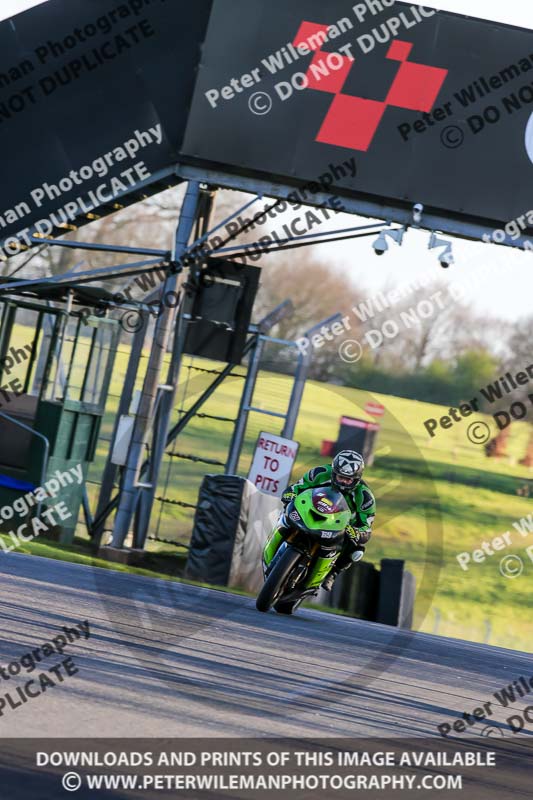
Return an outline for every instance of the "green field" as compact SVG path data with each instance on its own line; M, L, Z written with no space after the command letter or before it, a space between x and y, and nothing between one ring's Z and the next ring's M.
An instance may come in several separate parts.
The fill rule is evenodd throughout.
M522 538L512 524L531 513L531 499L517 494L527 486L533 495L532 471L517 465L526 450L531 427L520 422L512 425L507 459L486 459L483 448L469 442L465 431L475 416L430 440L422 422L429 417L440 417L448 409L398 398L372 395L362 390L309 382L306 388L295 438L302 444L293 478L323 460L318 456L322 439L336 439L340 415L360 416L368 399L381 401L387 408L378 440L375 464L365 475L377 496L378 508L374 536L367 550L369 561L378 562L382 557L403 558L417 579L416 626L420 630L532 652L533 625L529 617L528 579L533 572L533 562L524 551L533 541L533 535ZM224 461L232 428L228 422L196 417L174 446L177 453ZM223 469L176 458L164 462L159 494L177 501L194 503L203 474ZM97 459L90 472L90 495L94 505L98 480L107 452L107 444L129 355L128 346L122 345L113 375L112 393L107 407ZM154 536L186 543L190 535L193 512L179 506L156 503L152 532ZM280 412L286 411L291 384L289 377L263 372L258 383L253 406ZM201 410L206 415L236 417L242 381L236 377L228 380ZM508 530L512 532L513 546L463 571L456 560L457 553L475 550ZM260 430L278 433L282 427L279 419L254 413L250 417L246 443L239 471L246 475L253 446ZM187 368L193 363L186 358L180 381L179 403L188 408L213 376ZM523 557L524 574L514 579L503 577L499 567L501 557L510 553ZM193 365L204 369L221 368L217 365L196 360Z

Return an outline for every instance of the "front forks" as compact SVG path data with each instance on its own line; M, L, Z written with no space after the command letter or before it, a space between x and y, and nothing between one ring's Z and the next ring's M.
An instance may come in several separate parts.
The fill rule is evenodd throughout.
M306 583L306 589L318 589L322 584L330 572L338 557L338 553L331 557L326 558L322 557L318 557L310 574Z
M320 548L320 543L314 543L306 559L306 563L301 565L303 569L309 570L309 566L316 557L315 562L307 577L305 584L306 590L319 588L329 573L335 562L337 555L327 558L316 556ZM263 571L266 579L271 569L276 558L280 553L280 548L285 544L289 544L298 532L288 530L278 522L278 524L267 541L263 553ZM304 575L303 571L298 577L296 584Z
M273 531L266 543L263 553L263 570L266 575L274 559L285 539L277 526Z

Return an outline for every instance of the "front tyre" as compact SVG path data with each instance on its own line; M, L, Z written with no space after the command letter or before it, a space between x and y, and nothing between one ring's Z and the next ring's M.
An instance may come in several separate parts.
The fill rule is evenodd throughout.
M285 615L292 615L298 608L302 602L303 598L298 599L300 600L285 602L277 602L274 606L275 611L280 614Z
M256 600L256 607L259 612L267 612L283 593L286 581L303 554L289 546L278 561L268 576Z

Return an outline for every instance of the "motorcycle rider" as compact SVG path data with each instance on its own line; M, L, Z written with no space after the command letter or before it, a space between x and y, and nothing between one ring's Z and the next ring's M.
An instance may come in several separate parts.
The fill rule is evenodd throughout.
M327 592L331 590L338 575L351 567L352 563L360 561L364 557L365 547L372 535L372 525L376 512L376 507L374 495L362 477L365 465L362 455L353 450L343 450L336 455L331 465L318 466L308 471L298 482L287 488L281 498L284 508L300 493L311 488L332 487L342 493L352 513L352 519L346 529L342 549L333 567L321 585ZM288 532L284 512L281 517L266 547L277 549ZM326 559L332 560L337 552L335 547L322 546L320 557Z

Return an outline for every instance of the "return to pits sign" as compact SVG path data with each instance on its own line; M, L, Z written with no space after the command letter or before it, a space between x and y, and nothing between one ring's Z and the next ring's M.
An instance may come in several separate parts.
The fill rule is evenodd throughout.
M260 492L274 496L281 497L289 483L294 463L296 459L299 447L298 443L270 433L261 432L258 438L253 459L249 473L248 478Z

